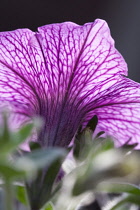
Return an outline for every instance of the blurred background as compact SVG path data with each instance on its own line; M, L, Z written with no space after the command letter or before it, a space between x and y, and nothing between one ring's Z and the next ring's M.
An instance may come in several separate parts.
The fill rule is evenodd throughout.
M53 23L68 21L72 21L77 23L81 25L87 22L93 22L97 18L103 19L107 21L111 30L112 35L115 40L116 44L116 48L121 52L125 59L128 64L129 70L129 78L130 78L140 83L140 18L140 0L70 0L18 0L1 0L0 5L0 31L4 31L13 30L19 28L29 28L34 31L36 31L38 26Z

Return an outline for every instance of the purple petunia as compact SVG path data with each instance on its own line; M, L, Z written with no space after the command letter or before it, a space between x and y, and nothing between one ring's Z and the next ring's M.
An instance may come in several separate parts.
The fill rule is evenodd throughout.
M127 66L121 54L115 49L113 40L111 36L107 23L103 20L97 19L92 23L88 23L82 26L69 22L46 25L38 28L38 32L33 32L28 29L20 29L13 31L0 33L0 107L9 107L12 113L11 120L11 126L19 126L26 121L30 120L35 116L41 116L44 120L44 124L36 140L40 142L42 146L60 146L65 147L70 143L80 125L84 125L96 114L98 118L98 129L106 131L106 133L113 136L117 145L122 145L131 138L131 143L140 142L140 84L137 83L121 75L127 75Z

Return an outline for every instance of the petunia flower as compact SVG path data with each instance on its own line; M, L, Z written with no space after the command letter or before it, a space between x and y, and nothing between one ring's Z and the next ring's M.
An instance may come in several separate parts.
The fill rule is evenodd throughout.
M60 146L64 147L68 145L76 133L80 125L84 125L96 114L98 118L98 129L103 130L114 138L116 145L121 145L131 139L130 143L140 142L140 84L137 83L123 76L127 76L127 66L122 56L114 47L114 41L111 36L107 23L103 20L97 19L92 23L88 23L82 26L69 22L46 25L38 28L38 32L33 32L28 29L20 29L13 31L0 33L0 107L10 107L12 114L10 120L11 126L19 126L24 122L30 120L35 116L40 116L44 119L44 124L36 139L43 146Z

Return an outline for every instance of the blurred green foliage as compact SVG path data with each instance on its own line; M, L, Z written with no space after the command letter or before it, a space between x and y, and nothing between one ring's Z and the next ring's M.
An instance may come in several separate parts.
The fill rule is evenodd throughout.
M140 190L139 186L140 174L140 162L139 164L140 155L139 150L134 150L135 145L125 145L120 148L115 148L112 140L108 137L103 136L104 132L103 131L93 136L98 120L95 115L88 124L86 128L82 129L80 128L75 137L74 144L70 148L66 149L54 147L45 148L41 148L38 142L29 142L30 151L26 152L21 150L20 146L27 138L29 139L32 133L33 129L38 129L39 125L35 122L24 125L17 131L14 132L9 129L6 115L4 113L3 120L3 126L0 131L0 210L69 210L88 209L87 206L91 203L98 202L101 210L128 210L132 207L137 210L140 205Z

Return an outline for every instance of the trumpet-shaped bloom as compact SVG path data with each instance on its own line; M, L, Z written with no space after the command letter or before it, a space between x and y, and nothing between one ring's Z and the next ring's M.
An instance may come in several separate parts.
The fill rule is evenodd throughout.
M56 145L63 146L67 146L74 136L79 126L87 123L90 118L97 114L99 121L98 128L113 136L118 144L121 145L126 142L131 138L131 143L138 142L140 135L140 85L121 75L127 75L127 66L121 54L115 49L113 40L110 34L110 31L106 22L99 19L92 23L88 23L82 26L76 24L71 22L67 22L59 24L52 24L43 26L38 28L38 32L33 32L28 29L20 29L13 31L0 33L0 107L9 106L12 112L11 125L19 125L35 116L41 116L44 120L44 124L36 140L40 142L43 146L52 146Z

